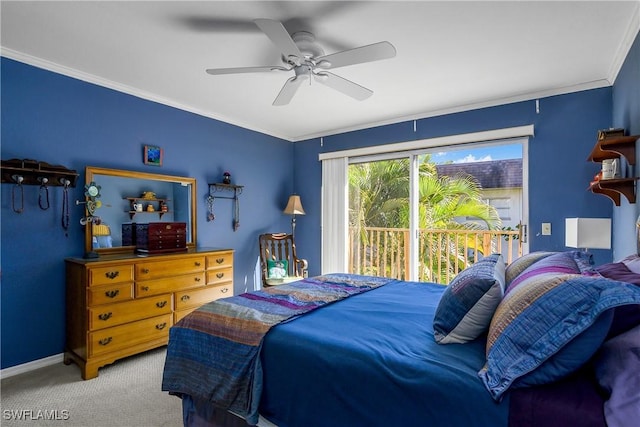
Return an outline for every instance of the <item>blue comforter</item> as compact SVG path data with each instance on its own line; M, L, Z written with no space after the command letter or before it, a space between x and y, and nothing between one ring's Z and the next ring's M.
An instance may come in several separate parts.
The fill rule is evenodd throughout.
M204 305L185 317L171 329L162 385L164 391L233 412L246 419L249 424L254 425L258 422L258 405L262 390L262 372L260 360L260 350L265 335L273 326L332 303L386 285L394 280L385 278L344 274L330 274L305 279L289 284L214 301Z
M508 425L509 395L500 404L494 402L476 374L484 364L485 341L481 338L471 343L440 345L434 341L432 324L435 311L444 287L436 284L408 282L394 282L369 292L346 299L274 327L265 338L261 355L264 374L260 413L280 427L372 426L387 426L500 427Z

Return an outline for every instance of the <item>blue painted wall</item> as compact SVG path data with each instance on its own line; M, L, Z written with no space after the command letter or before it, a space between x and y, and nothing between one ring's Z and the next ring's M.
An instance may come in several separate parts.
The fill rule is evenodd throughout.
M613 87L613 126L627 129L629 135L640 135L640 34L638 34L624 62ZM613 235L614 259L618 260L637 250L635 240L628 238L636 233L634 224L640 212L638 204L629 204L625 199L619 207L615 207L613 213L614 231ZM640 148L637 143L636 150L636 161L635 170L637 176L640 171Z
M1 359L3 368L61 353L65 342L64 257L82 256L84 249L84 231L79 222L84 210L72 204L76 200L83 200L84 168L88 165L196 177L199 197L198 202L197 239L199 246L235 248L235 291L253 290L257 256L257 235L263 232L288 230L290 217L281 213L293 189L292 178L293 143L148 101L4 58L0 62L2 87L1 159L27 158L65 166L81 173L78 186L71 193L71 225L67 237L61 227L62 187L51 187L51 209L43 212L38 206L38 186L24 186L25 212L17 215L11 209L12 184L1 185L1 338ZM214 222L206 222L207 182L221 182L223 170L231 170L233 182L245 186L240 202L240 229L235 233L232 229L232 204L230 200L216 201ZM146 143L164 148L164 163L162 167L143 165L142 148Z
M419 120L414 134L412 122L408 122L325 137L322 147L318 138L294 145L294 159L297 165L295 176L296 190L301 196L308 214L297 222L297 244L299 255L309 258L310 274L319 274L320 260L320 246L314 243L320 240L320 212L321 198L319 182L321 178L321 162L317 159L320 153L413 140L533 124L536 132L529 144L530 250L566 250L564 243L564 218L569 217L612 217L612 203L606 198L586 191L589 182L599 169L599 164L585 162L596 140L597 130L611 126L612 114L611 104L612 87L540 99L540 113L536 113L535 100L464 112ZM611 250L594 250L597 263L611 261ZM552 236L541 236L541 222L552 222Z
M198 245L236 249L235 292L254 288L258 233L290 228L290 218L281 213L290 192L300 193L307 215L298 217L296 232L299 255L308 259L312 276L320 272L320 211L321 165L317 156L322 152L532 124L536 134L529 144L530 198L530 250L564 250L564 218L575 216L611 217L613 209L611 201L585 190L600 165L586 162L598 129L621 125L640 134L638 68L640 49L637 39L614 87L540 99L540 114L535 112L535 100L419 120L414 134L412 121L325 137L322 148L318 138L294 144L218 121L209 119L2 58L0 63L2 87L1 147L2 159L29 158L66 166L81 172L80 182L84 182L84 167L89 165L196 177L198 185ZM1 298L2 368L61 353L64 347L64 257L83 255L83 230L78 223L83 209L71 207L71 229L67 238L60 225L62 192L58 187L52 191L51 210L42 212L37 206L37 187L25 187L25 213L16 215L11 209L12 184L1 185L1 225L2 271ZM231 230L232 206L216 202L216 221L206 222L206 183L218 181L223 170L231 170L234 182L246 186L241 198L241 228L235 233ZM163 168L142 165L142 145L159 145L166 150ZM632 234L613 235L616 247L636 247ZM611 261L612 251L594 251L597 263ZM542 222L552 222L552 236L538 236ZM84 198L81 185L72 191L71 201ZM631 205L633 221L638 214Z

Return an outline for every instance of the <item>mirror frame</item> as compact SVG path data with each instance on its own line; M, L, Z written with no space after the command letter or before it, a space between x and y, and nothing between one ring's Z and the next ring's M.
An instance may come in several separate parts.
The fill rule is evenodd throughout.
M152 173L87 166L85 169L85 183L88 184L95 181L100 186L99 176L107 176L177 183L191 184L191 213L190 217L191 225L191 238L186 247L191 249L196 247L197 227L196 228L197 214L197 205L196 201L197 195L196 178L165 175ZM112 248L101 248L93 249L92 238L92 225L89 221L85 227L85 253L96 252L100 254L131 253L135 253L135 246L123 246ZM88 213L85 208L85 217Z

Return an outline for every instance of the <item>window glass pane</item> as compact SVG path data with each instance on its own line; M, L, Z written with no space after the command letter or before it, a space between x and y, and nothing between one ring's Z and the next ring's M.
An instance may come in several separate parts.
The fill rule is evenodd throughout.
M409 158L374 161L349 165L349 237L350 247L349 272L356 274L363 274L402 279L408 279L409 189Z

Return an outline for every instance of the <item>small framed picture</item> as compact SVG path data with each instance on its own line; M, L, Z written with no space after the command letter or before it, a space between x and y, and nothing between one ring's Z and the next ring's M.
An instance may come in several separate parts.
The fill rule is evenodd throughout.
M157 146L145 145L144 148L144 156L143 158L144 164L149 165L162 166L163 158L163 149Z

